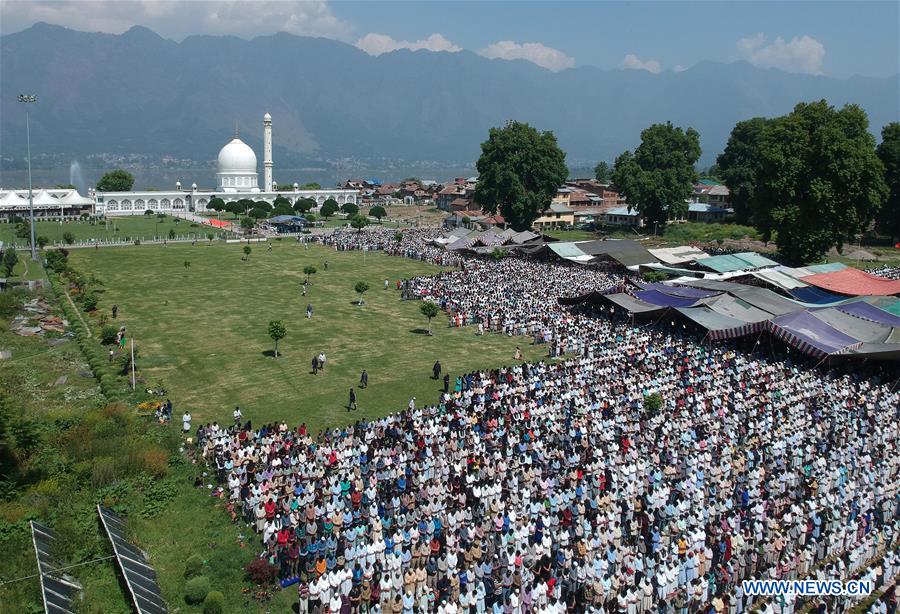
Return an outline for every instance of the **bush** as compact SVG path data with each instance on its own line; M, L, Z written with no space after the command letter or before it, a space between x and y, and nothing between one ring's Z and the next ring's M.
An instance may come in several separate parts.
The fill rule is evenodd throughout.
M224 595L219 591L210 591L204 601L203 608L204 614L221 614L224 609Z
M184 577L190 579L198 576L201 574L203 566L203 559L198 555L192 555L186 559L185 564Z
M655 414L657 412L662 408L663 403L663 399L659 393L653 393L645 397L644 402L644 407L647 412Z
M277 577L278 571L276 567L270 564L265 559L255 559L245 566L245 570L247 578L254 583L261 586L271 584Z
M118 332L116 327L110 325L106 325L102 327L100 334L101 342L103 345L107 345L115 343L116 339L117 332Z
M98 299L95 293L89 293L83 296L82 303L83 307L86 312L94 311L97 307L98 303Z
M142 459L145 471L156 478L164 477L168 473L169 458L169 454L164 450L160 448L154 447L143 452Z
M95 489L112 484L119 478L119 462L113 458L108 457L99 457L94 460L93 465L91 479L91 484Z
M66 244L72 244L75 242L75 238L74 234L70 231L65 231L62 236L63 240Z
M651 282L660 282L665 280L669 277L665 273L657 271L650 272L644 273L643 277L644 281Z
M210 592L210 584L209 579L205 576L199 576L193 578L186 583L185 588L185 601L189 604L197 604L202 603Z

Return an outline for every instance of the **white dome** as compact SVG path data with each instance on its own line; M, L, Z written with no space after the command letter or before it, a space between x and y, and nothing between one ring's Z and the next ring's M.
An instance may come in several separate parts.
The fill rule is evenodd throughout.
M251 148L238 138L234 138L220 150L217 161L218 173L256 173L257 169L257 159L255 154Z

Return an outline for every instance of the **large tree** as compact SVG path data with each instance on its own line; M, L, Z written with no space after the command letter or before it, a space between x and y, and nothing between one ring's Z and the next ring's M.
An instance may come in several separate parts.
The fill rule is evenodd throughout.
M596 180L603 184L609 184L611 177L611 169L609 165L606 161L600 161L594 168L594 174Z
M115 169L103 175L96 185L97 190L103 192L117 192L130 191L134 183L134 178L132 174L122 169Z
M337 203L332 199L327 199L320 208L320 214L327 219L328 218L336 213L338 209Z
M207 205L207 209L219 212L225 210L225 204L224 200L219 197L214 197L209 200Z
M876 152L884 167L884 177L890 192L877 217L878 227L880 231L890 236L892 243L900 237L900 123L894 122L885 126L882 130L882 141L878 146Z
M656 229L658 225L664 227L669 218L683 217L687 212L687 200L691 194L697 177L695 165L701 154L698 132L692 128L685 130L668 122L664 124L654 124L642 131L640 145L634 152L626 151L616 159L612 176L613 184L626 196L629 207L633 206L640 212L646 223Z
M485 213L495 214L499 211L511 227L518 231L530 229L533 223L549 207L553 197L568 175L568 170L565 164L565 153L560 149L552 132L541 132L525 123L511 122L502 128L491 128L487 142L481 144L482 153L476 165L479 177L474 197Z
M776 232L779 251L792 264L802 264L819 260L832 247L842 248L845 241L864 231L874 218L888 193L884 178L884 167L876 155L874 137L868 132L868 116L859 106L848 105L839 110L822 101L799 104L787 115L771 120L764 132L758 149L759 163L757 186L751 204L754 224L767 241Z
M729 190L731 202L738 223L747 224L751 218L750 204L756 187L759 164L758 150L762 136L769 120L759 117L739 122L734 127L729 138L724 152L717 157L718 173L724 181Z

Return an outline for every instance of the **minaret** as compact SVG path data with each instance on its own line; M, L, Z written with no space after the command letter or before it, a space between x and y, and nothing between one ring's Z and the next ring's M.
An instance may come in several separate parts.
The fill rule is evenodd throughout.
M272 182L273 172L272 147L272 119L268 111L264 116L264 191L269 192L274 191L273 180Z

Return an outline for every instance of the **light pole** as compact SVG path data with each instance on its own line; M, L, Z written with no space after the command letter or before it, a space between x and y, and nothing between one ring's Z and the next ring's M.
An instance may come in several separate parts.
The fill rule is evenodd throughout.
M35 243L35 225L33 203L32 179L30 149L30 130L29 121L28 108L26 105L26 129L27 151L27 162L28 170L29 192L30 228L30 237L31 257L34 262L38 260ZM34 103L38 100L36 95L19 94L17 98L19 102L26 103Z

